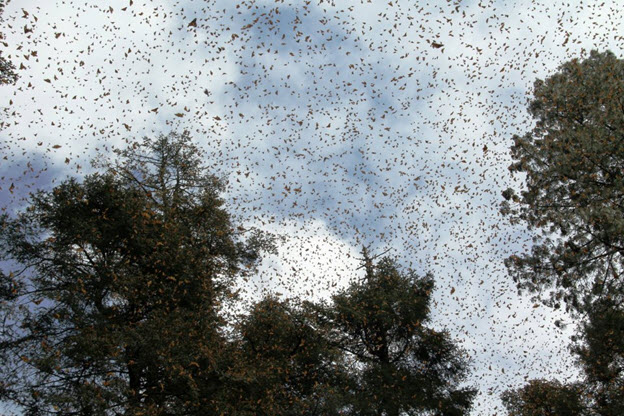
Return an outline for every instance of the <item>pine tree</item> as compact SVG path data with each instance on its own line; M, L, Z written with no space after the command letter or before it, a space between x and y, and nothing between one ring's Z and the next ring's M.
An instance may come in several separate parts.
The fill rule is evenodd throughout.
M365 252L364 264L366 272L363 280L354 282L345 290L335 295L331 304L323 309L322 320L327 327L331 329L330 338L335 346L347 354L346 359L350 361L350 396L346 408L347 414L361 415L396 416L403 414L464 415L469 413L475 392L473 388L461 386L468 371L468 365L464 354L452 341L447 332L435 330L427 326L430 315L430 304L434 283L432 276L419 277L411 271L403 272L391 258L384 258L375 265Z
M557 73L543 81L537 80L534 86L534 96L529 105L529 112L536 121L535 127L523 136L515 136L511 154L514 160L509 170L525 175L525 188L518 192L510 188L502 194L509 201L503 209L515 219L526 222L529 227L545 232L541 241L534 245L531 252L512 256L507 261L507 265L519 287L534 292L550 292L549 304L555 307L565 304L573 311L582 311L588 302L607 295L623 299L624 289L622 275L624 260L624 170L624 118L621 113L624 100L624 61L615 57L611 52L599 53L593 50L589 57L583 60L575 59L562 65Z
M239 339L233 352L235 366L230 373L231 379L237 381L229 388L233 395L230 402L236 405L226 413L233 415L300 416L324 416L339 415L344 406L343 387L346 377L342 352L331 345L323 328L315 325L314 310L308 302L301 303L294 300L281 300L271 295L255 304L239 325Z
M583 384L585 396L594 414L605 416L614 416L624 414L624 312L621 307L610 300L605 299L594 303L588 313L588 318L581 326L576 337L577 341L573 346L572 350L578 361L584 376Z
M515 390L506 391L502 396L502 400L507 410L509 416L552 416L573 415L577 416L590 415L587 407L583 401L583 397L582 386L575 384L563 384L558 381L536 380L532 380L524 386Z
M219 397L228 360L220 355L228 343L222 329L221 305L233 296L233 279L253 264L263 243L258 234L246 244L240 241L220 198L221 182L202 167L198 150L191 143L188 134L173 133L153 140L147 139L119 153L119 163L111 164L103 173L88 176L82 182L70 179L50 191L33 194L30 207L15 217L2 216L0 227L0 253L14 268L4 276L3 293L8 305L5 316L14 324L2 333L3 374L5 395L23 407L27 414L99 415L110 414L174 415L218 413Z
M513 221L525 221L530 228L543 231L530 253L511 256L506 263L519 288L536 293L549 293L547 303L557 309L564 304L579 320L580 327L572 351L577 358L584 379L574 385L563 385L554 381L533 381L518 390L505 392L504 397L511 415L563 414L618 415L624 412L624 313L622 307L624 300L624 172L621 168L624 164L624 61L609 52L593 52L584 60L575 59L562 65L557 73L543 81L537 79L529 111L536 120L535 128L523 136L514 138L512 172L525 174L526 187L519 194L510 188L502 195L509 201L504 204L503 211L512 215Z

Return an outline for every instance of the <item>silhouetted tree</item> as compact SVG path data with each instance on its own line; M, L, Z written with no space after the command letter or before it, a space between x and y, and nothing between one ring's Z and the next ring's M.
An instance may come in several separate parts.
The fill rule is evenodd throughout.
M7 84L11 84L17 81L17 74L15 71L15 67L12 62L11 62L2 56L2 52L0 49L0 85ZM11 0L0 0L0 23L4 22L3 21L2 16L5 7L9 2ZM8 44L4 40L4 35L0 32L0 42L4 47L8 47Z
M509 201L503 209L532 228L544 230L543 240L533 246L531 253L511 256L506 263L519 287L534 292L549 291L551 305L557 307L564 302L574 310L583 309L586 303L608 294L623 301L624 220L624 120L622 109L624 98L624 62L610 52L599 53L593 50L587 59L575 59L562 65L557 73L543 81L537 80L534 86L534 96L529 106L529 112L536 121L535 127L523 136L515 136L512 151L514 162L510 167L511 172L524 174L526 187L517 192L509 188L503 195Z
M509 188L503 195L508 201L504 204L503 211L543 232L531 253L511 256L506 263L519 288L536 293L549 292L548 304L558 309L562 303L582 319L573 352L577 357L584 379L575 385L563 385L553 381L534 381L515 391L506 392L503 397L512 415L575 414L610 415L624 414L624 311L622 307L624 300L624 151L624 62L610 52L600 53L593 51L586 60L575 59L562 65L557 73L543 81L537 79L529 111L536 120L535 128L524 136L514 138L511 171L526 174L526 188L519 193Z
M303 305L297 305L292 301L280 300L274 297L267 297L254 305L250 312L239 325L240 338L232 355L237 367L229 373L236 382L230 389L236 396L229 401L235 406L226 413L236 415L328 415L339 415L344 405L343 389L346 378L342 352L330 344L323 328L316 325L311 309Z
M572 349L577 358L584 375L584 387L586 395L594 414L605 416L614 416L624 414L624 313L620 305L615 305L609 300L603 300L599 302L595 302L588 313L588 318L582 325L577 336L578 342Z
M398 416L402 414L467 415L476 391L472 388L460 386L468 372L467 362L463 353L451 340L448 333L437 331L427 326L430 313L430 300L434 285L432 276L419 277L411 271L402 272L393 260L385 258L374 264L364 251L366 272L363 280L354 282L345 290L334 296L332 304L323 312L324 324L331 328L330 338L336 346L346 353L350 361L351 395L345 411L349 414Z
M233 279L253 264L264 241L259 234L246 243L240 242L220 197L221 183L202 166L198 149L193 146L188 135L171 134L152 140L146 139L119 153L120 159L103 173L88 176L82 182L70 179L50 191L33 194L30 207L13 218L3 214L0 223L0 251L2 260L14 266L13 272L4 274L3 295L14 307L5 313L14 330L2 332L2 354L7 364L2 366L5 394L24 408L27 414L99 415L104 414L218 414L218 398L227 361L221 355L227 344L220 308L233 294Z

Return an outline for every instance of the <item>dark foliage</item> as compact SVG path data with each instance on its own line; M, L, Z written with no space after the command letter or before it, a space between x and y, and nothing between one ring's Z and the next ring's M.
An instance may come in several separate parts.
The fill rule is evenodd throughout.
M516 255L509 258L506 263L519 287L535 292L551 289L550 304L556 307L565 302L570 308L577 311L595 299L606 295L622 297L622 269L624 258L624 125L623 109L624 97L624 62L609 52L601 53L593 51L586 60L575 59L562 65L557 73L544 81L536 80L533 97L528 110L536 121L535 128L523 136L514 138L512 172L526 174L526 187L518 193L509 188L503 196L514 205L507 203L504 210L513 214L515 218L526 222L530 227L545 230L545 238L534 246L531 253Z
M363 281L355 282L344 291L333 297L333 303L325 309L323 316L325 325L331 328L330 335L334 345L346 353L351 363L351 396L347 413L357 415L380 415L392 416L402 414L468 415L475 392L472 388L460 386L467 372L467 363L462 351L455 346L446 332L439 332L428 327L433 280L431 276L420 277L410 271L403 273L392 259L384 258L375 266L365 253L366 274Z
M12 84L16 82L18 77L15 71L15 67L13 63L4 57L2 56L2 52L0 49L0 85L8 84ZM1 17L4 11L5 6L9 3L10 0L0 0L0 23L4 22ZM8 47L8 44L4 40L4 35L0 32L0 44L4 47Z
M0 240L2 259L18 266L3 282L4 296L13 302L5 314L10 321L2 335L2 357L10 364L3 367L6 395L25 408L27 414L186 414L206 411L215 406L214 396L222 386L221 352L226 342L221 330L224 324L219 312L221 304L232 295L232 279L257 257L258 243L251 246L238 242L219 195L220 183L201 168L197 151L190 143L188 136L174 134L138 144L121 154L121 162L100 175L89 176L82 182L67 180L50 192L40 192L32 196L32 205L15 218L2 217Z
M242 239L243 228L233 226L219 196L222 182L207 173L200 163L200 154L186 133L147 139L118 152L119 162L104 164L103 173L65 181L51 191L32 194L30 207L14 216L3 215L0 222L0 252L3 265L12 270L3 274L1 287L3 323L0 341L1 373L0 397L21 406L25 415L342 415L464 415L469 411L475 391L460 386L467 372L467 360L447 334L428 327L433 278L400 271L394 261L385 258L377 264L366 258L366 278L336 295L330 305L268 297L255 304L237 324L226 319L222 309L236 298L234 278L252 272L261 251L273 249L271 239L258 231Z
M624 414L624 285L622 280L624 261L624 63L610 52L600 53L593 51L587 59L567 62L559 68L559 72L544 81L536 80L534 96L528 109L537 122L534 129L522 137L516 137L511 156L515 159L509 170L526 174L526 189L519 194L509 188L503 195L508 200L503 209L532 228L544 230L544 237L534 245L531 253L510 257L507 261L508 268L520 288L535 292L550 292L548 303L558 309L563 302L579 319L580 326L573 349L584 378L576 385L565 385L552 381L533 381L519 390L506 392L503 396L511 415L539 415L582 414L608 416Z
M510 416L556 416L571 415L580 416L589 414L582 400L582 388L577 385L565 385L557 381L533 380L526 385L516 390L508 391L502 395L502 400L508 411Z

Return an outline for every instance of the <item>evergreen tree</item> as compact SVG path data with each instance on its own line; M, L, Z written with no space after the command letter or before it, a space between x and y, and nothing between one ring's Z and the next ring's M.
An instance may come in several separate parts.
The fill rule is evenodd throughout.
M467 371L466 359L446 333L427 327L434 279L400 271L393 260L385 259L375 265L367 258L365 279L337 294L329 305L266 298L254 305L238 324L225 320L222 308L235 297L234 278L252 272L260 251L273 247L267 237L259 232L242 241L220 199L221 181L207 173L187 133L148 138L117 153L118 161L104 165L102 173L87 176L83 181L68 179L50 191L37 191L26 211L0 217L0 257L4 268L0 290L4 323L0 335L1 378L0 397L18 404L26 415L332 415L467 414L476 392L460 386Z
M594 414L605 416L614 416L624 414L624 312L620 305L615 305L609 300L604 300L593 304L588 314L588 319L582 324L577 337L579 341L571 348L577 358L584 375L584 384L585 394Z
M572 310L582 311L588 302L607 295L623 300L624 289L622 275L624 259L624 120L622 109L624 98L624 61L617 59L611 52L599 53L594 51L584 60L575 59L562 65L557 73L543 81L537 80L534 86L534 96L529 105L529 112L536 121L535 127L522 137L515 136L512 151L514 162L510 167L511 172L524 174L526 187L519 193L512 189L506 190L503 195L508 201L503 210L530 227L543 230L545 234L540 242L534 245L531 252L512 256L507 261L507 265L519 287L533 292L546 291L550 293L549 303L556 308L565 302Z
M563 303L582 320L576 343L572 349L582 370L583 380L574 386L545 381L533 381L523 388L505 393L503 397L512 415L555 414L585 414L607 416L624 414L624 282L622 278L624 269L624 120L622 108L624 101L624 62L609 52L599 53L593 50L586 60L575 59L562 65L557 73L543 81L537 79L529 111L536 120L535 128L522 137L515 136L511 154L515 161L510 167L511 172L525 173L526 188L519 193L509 188L503 195L507 200L503 210L515 220L525 221L531 228L542 230L543 234L530 253L511 256L507 261L508 268L520 288L536 293L549 292L548 304L558 309Z
M324 416L339 415L344 403L342 395L343 385L346 378L341 351L331 346L323 329L314 324L313 309L307 306L269 296L254 305L250 312L238 326L240 336L234 354L236 366L230 372L231 379L237 381L229 389L235 396L229 401L236 406L226 413L234 415L264 415L268 416L289 415L313 415Z
M67 180L50 192L40 192L32 196L32 205L14 218L4 215L0 224L0 252L3 260L13 265L13 272L4 274L3 295L14 308L6 310L5 316L14 324L2 333L3 374L5 394L32 415L57 414L68 415L139 414L146 415L203 414L218 413L218 399L227 363L220 353L226 346L220 307L232 295L233 278L252 265L263 242L259 235L246 245L239 241L220 197L221 183L202 168L198 151L191 143L187 134L172 134L153 140L148 139L120 153L120 162L110 166L104 173L87 176L83 182Z
M437 331L427 326L430 313L430 300L434 285L433 278L429 275L421 277L410 271L403 273L392 259L385 258L374 264L364 251L366 273L363 280L354 282L345 290L334 296L332 304L324 309L322 316L324 324L331 329L330 338L336 347L345 352L350 363L350 397L345 410L348 414L361 415L397 416L401 414L465 415L469 412L475 392L472 388L460 386L467 374L468 366L462 351L451 340L448 333Z

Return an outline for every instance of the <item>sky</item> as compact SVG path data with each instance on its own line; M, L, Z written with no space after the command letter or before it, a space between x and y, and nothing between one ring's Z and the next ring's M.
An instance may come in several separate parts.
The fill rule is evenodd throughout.
M576 372L567 348L574 325L561 329L554 325L555 320L569 321L516 290L504 267L503 259L530 248L532 235L522 224L513 225L499 213L503 189L522 186L522 177L512 178L508 170L513 135L527 132L533 126L526 109L534 80L551 76L564 61L587 56L592 48L624 56L624 12L617 1L499 1L315 0L199 1L183 0L55 1L13 0L3 14L4 54L20 68L17 85L0 87L0 105L6 109L0 120L0 205L10 211L24 205L23 198L34 189L48 189L69 176L80 177L93 171L90 162L143 137L187 129L203 152L206 165L216 174L227 179L226 205L238 223L283 236L278 255L265 257L258 275L241 288L252 297L268 291L311 298L328 298L357 275L362 245L377 254L387 252L402 265L423 274L431 271L436 280L432 326L448 331L470 358L473 368L468 382L480 388L473 415L501 415L500 393L534 378L574 379Z

